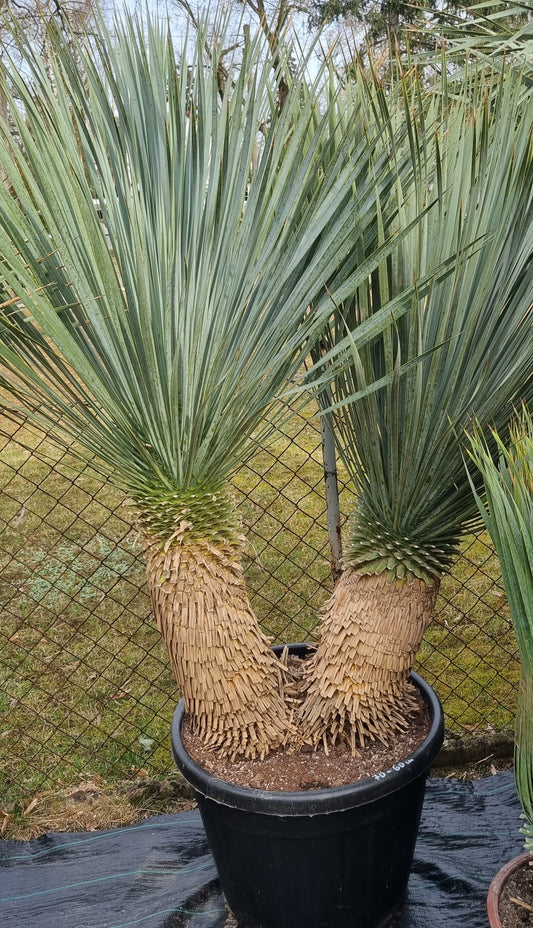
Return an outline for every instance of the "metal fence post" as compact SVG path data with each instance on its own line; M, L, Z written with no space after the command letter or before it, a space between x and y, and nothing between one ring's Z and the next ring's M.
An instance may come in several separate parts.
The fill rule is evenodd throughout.
M327 517L328 534L330 549L332 577L335 585L342 571L342 549L341 526L338 485L336 451L334 435L330 414L321 413L321 431ZM326 390L319 403L325 407L332 405L330 391Z

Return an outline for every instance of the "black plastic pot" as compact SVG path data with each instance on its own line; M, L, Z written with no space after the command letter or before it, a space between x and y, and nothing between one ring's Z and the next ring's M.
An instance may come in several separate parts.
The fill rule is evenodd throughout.
M411 678L424 695L432 718L431 730L422 745L404 760L371 778L347 786L303 792L277 792L239 787L221 780L197 765L185 751L180 734L185 709L181 700L172 722L172 747L176 765L195 790L205 829L228 905L243 928L383 928L400 906L407 886L422 809L427 772L443 741L444 729L442 709L436 694L422 678L413 673ZM307 645L290 646L291 652L306 656Z

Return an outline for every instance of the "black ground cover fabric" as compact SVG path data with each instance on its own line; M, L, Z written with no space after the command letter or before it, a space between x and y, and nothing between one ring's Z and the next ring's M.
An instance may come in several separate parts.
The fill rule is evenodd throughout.
M0 928L223 928L230 923L198 813L194 811L148 819L134 826L100 832L51 834L29 842L0 840ZM506 861L521 852L520 811L511 771L476 781L429 779L424 810L405 907L394 922L394 928L486 928L485 896L492 877Z

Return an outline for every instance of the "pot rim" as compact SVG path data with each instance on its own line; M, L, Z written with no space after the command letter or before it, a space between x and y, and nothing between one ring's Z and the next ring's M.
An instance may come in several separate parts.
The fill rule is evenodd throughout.
M181 727L185 712L184 699L180 701L173 716L171 732L172 751L176 765L186 779L198 793L216 802L247 811L263 812L270 814L298 816L344 811L350 808L365 805L392 794L419 777L426 775L443 742L444 732L443 712L438 696L426 681L413 671L409 677L422 693L430 713L431 721L430 731L422 743L411 754L388 769L363 780L343 786L304 791L275 791L239 786L220 779L197 764L186 751L181 738Z
M491 928L502 928L502 924L499 913L499 900L503 886L511 874L529 860L533 863L533 855L528 852L525 852L507 862L498 872L493 879L489 887L487 895L487 914Z

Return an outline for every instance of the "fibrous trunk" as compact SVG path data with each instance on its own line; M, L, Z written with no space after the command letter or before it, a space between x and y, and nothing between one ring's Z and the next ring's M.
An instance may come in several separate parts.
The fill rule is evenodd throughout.
M388 741L392 731L406 728L414 707L413 690L408 678L425 629L431 619L438 590L438 581L388 579L386 574L364 575L349 566L339 580L323 614L316 653L308 663L306 696L301 711L301 723L315 745L322 740L326 747L339 739L348 740L354 753L358 744L364 744L366 739Z
M148 579L155 616L170 656L173 670L185 701L186 711L196 732L206 745L219 750L226 756L261 757L294 738L294 728L283 695L283 668L270 650L268 640L261 632L248 600L238 551L235 546L198 541L188 543L183 539L166 546L146 538L145 549L148 567Z

